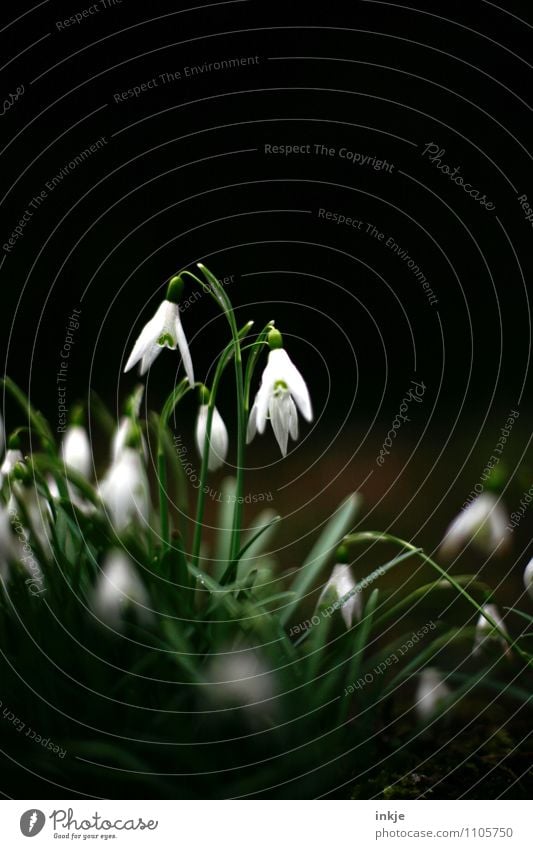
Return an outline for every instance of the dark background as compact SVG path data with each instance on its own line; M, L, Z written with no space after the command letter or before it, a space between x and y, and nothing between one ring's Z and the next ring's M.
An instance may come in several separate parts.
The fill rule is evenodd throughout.
M364 489L368 525L394 524L404 535L427 532L430 546L477 482L511 408L521 412L502 463L517 489L509 497L509 510L522 493L530 434L529 395L531 224L525 221L516 195L533 193L530 147L531 27L527 3L431 2L416 10L395 3L361 2L331 4L232 2L196 6L159 2L144 6L125 0L60 31L56 22L92 5L80 3L17 4L4 10L2 92L6 97L23 84L25 93L2 117L2 240L4 244L34 195L77 154L104 135L107 144L69 174L44 200L10 253L2 252L1 342L5 347L5 371L19 382L54 423L57 416L56 377L67 320L74 307L83 310L69 366L68 404L96 389L116 415L136 376L120 374L134 339L161 299L167 278L178 269L202 260L220 277L235 275L228 289L241 323L253 317L258 327L275 317L291 355L311 384L317 427L296 448L291 466L281 464L271 435L255 444L250 462L269 468L249 477L252 491L274 486L281 510L318 498L317 516L352 489ZM199 379L205 378L229 332L212 303L202 298L182 315ZM319 207L371 222L405 249L425 274L439 302L433 306L405 263L367 233L318 219ZM355 165L338 157L264 155L265 143L341 146L393 162L393 173ZM166 73L238 56L258 56L257 64L180 79L116 104L113 95ZM382 470L374 460L413 377L424 382L426 390ZM495 211L484 209L420 155L430 141L445 149L444 160L495 203ZM147 405L156 408L174 384L178 359L164 351L149 375ZM219 405L232 428L233 398L228 382ZM182 426L191 429L192 404ZM8 427L16 422L8 407Z

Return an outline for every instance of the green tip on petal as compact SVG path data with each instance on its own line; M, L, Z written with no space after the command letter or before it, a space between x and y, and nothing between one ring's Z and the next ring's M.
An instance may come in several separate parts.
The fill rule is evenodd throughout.
M269 332L267 338L268 344L271 350L283 348L283 338L281 333L277 329L273 327Z
M209 404L210 398L210 392L208 388L204 384L200 384L198 388L198 395L200 404L204 405Z
M83 407L81 404L77 404L73 409L71 416L71 424L75 426L83 426L85 422L85 412Z
M133 391L127 398L124 405L124 414L129 418L136 418L139 414L144 388L143 384L138 384Z
M339 564L347 564L349 561L349 553L348 546L342 543L341 543L336 551L336 562Z
M172 303L179 304L181 297L183 292L184 282L180 275L176 275L171 278L168 284L167 291L166 299Z
M140 427L137 423L132 423L128 430L127 436L125 442L126 447L135 449L139 449L142 445L142 431Z
M175 341L172 336L168 333L164 333L158 338L157 343L159 346L163 347L167 346L173 349L175 345Z
M10 436L7 443L8 449L13 450L20 450L21 446L20 436L18 430L15 430Z
M32 477L30 471L27 467L23 462L19 461L15 465L13 469L12 476L14 479L27 484L31 482Z

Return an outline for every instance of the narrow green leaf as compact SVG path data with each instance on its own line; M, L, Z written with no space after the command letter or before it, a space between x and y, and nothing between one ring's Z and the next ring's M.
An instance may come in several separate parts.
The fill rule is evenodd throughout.
M285 626L302 600L314 584L324 566L339 544L342 538L351 526L361 502L360 496L354 492L337 509L327 523L318 540L315 544L298 573L292 584L291 589L295 594L295 600L289 604L280 618L283 625Z

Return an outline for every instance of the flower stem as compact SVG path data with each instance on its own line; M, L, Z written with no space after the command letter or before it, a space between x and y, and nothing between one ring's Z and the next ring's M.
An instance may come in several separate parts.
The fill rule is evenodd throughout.
M235 350L233 340L225 348L218 361L210 391L206 424L206 431L203 449L198 492L198 496L192 552L192 561L194 565L198 565L205 507L206 483L208 472L208 465L210 449L210 438L214 411L219 384L224 370ZM252 326L252 322L248 322L237 334L240 349L240 340L246 336Z
M157 445L158 487L158 495L160 518L160 531L164 552L170 547L170 527L167 490L167 472L164 448L164 436L171 415L177 405L191 387L185 377L174 389L165 402L159 423Z

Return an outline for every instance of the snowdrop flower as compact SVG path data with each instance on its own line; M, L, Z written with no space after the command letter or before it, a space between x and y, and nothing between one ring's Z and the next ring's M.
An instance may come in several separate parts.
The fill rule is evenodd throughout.
M123 449L127 446L138 419L140 412L141 404L144 391L144 385L139 384L127 399L124 406L124 413L121 417L112 439L111 450L112 458L113 462L117 460ZM143 434L141 438L143 453L146 461L148 456L146 441Z
M71 424L67 429L62 443L61 450L63 461L67 466L85 478L89 478L92 466L92 454L91 447L88 435L84 427L80 424Z
M340 563L335 565L328 581L324 587L319 599L317 606L319 609L321 602L325 602L332 598L333 600L331 604L332 612L338 608L338 602L357 586L352 574L349 566L345 563ZM362 614L362 606L361 593L357 591L340 607L341 613L348 631L352 626L354 618L360 619Z
M472 654L477 657L482 654L484 649L489 647L491 642L500 642L506 656L510 654L510 648L506 639L493 629L492 625L483 614L480 614L476 625L476 629ZM497 606L493 604L487 604L482 607L483 613L487 614L506 635L507 629L501 617Z
M223 420L216 406L213 411L209 445L208 467L210 471L215 471L223 465L227 456L229 440L227 430ZM198 414L195 433L197 449L203 459L206 434L209 405L209 392L204 385L200 389L201 402Z
M132 521L138 520L148 523L150 499L148 479L141 456L137 450L131 447L126 447L109 469L102 481L99 488L101 497L110 514L112 522L118 531L124 531Z
M474 501L470 502L452 522L446 532L441 547L441 553L449 557L453 556L470 541L486 554L490 554L503 548L508 536L507 517L503 507L494 494L490 493L482 493Z
M23 455L20 449L20 442L17 434L15 434L9 438L7 450L4 459L0 468L0 486L2 486L5 479L11 475L18 463L23 463Z
M261 434L265 431L267 417L270 421L283 456L286 456L289 434L294 441L298 438L298 425L297 406L305 419L310 422L313 417L310 396L307 386L302 376L291 360L284 348L281 334L274 328L270 331L268 339L270 350L267 365L263 372L260 389L257 394L251 411L248 425L247 442L251 442L257 431Z
M525 568L523 577L524 583L526 590L533 600L533 559L531 559Z
M110 551L105 560L92 597L92 607L97 616L111 626L118 626L126 610L130 605L140 619L148 620L151 612L147 609L149 602L148 594L131 560L122 550L116 549Z
M182 277L176 276L171 279L168 286L166 299L162 302L152 319L146 324L134 345L132 352L126 364L124 371L128 371L141 360L140 372L142 376L146 373L164 347L174 350L178 347L182 358L186 374L191 387L194 383L194 374L192 361L188 345L181 322L179 307L179 302L183 287Z
M429 667L421 671L419 676L419 680L415 696L415 709L420 720L427 723L439 710L443 702L452 694L449 688L446 684L441 674L436 668Z
M276 695L276 686L273 672L254 650L244 650L215 656L208 667L207 679L208 679L207 695L218 704L225 704L229 706L250 708L257 712L272 712L273 706L271 701Z

